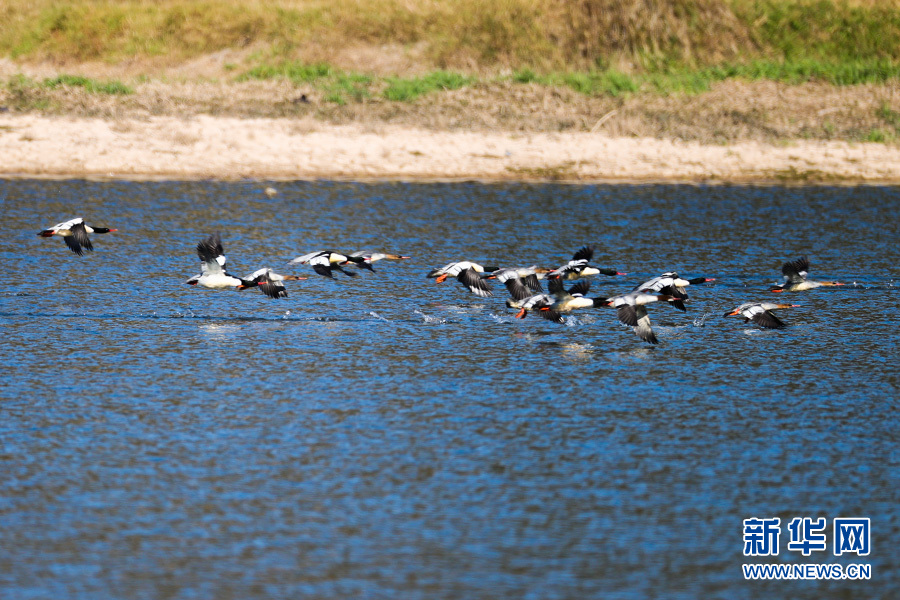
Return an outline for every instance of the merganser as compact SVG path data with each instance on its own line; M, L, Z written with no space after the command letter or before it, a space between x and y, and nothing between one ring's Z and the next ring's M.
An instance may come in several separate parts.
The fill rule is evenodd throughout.
M447 265L438 269L434 269L425 276L431 278L435 278L436 283L441 283L449 277L453 276L473 293L481 297L486 297L493 296L492 288L482 276L486 271L491 272L496 271L497 267L492 267L486 268L479 264L469 261L459 261Z
M781 284L772 287L771 292L796 291L802 291L824 286L841 286L846 284L835 282L827 282L808 280L807 278L809 266L808 258L803 256L795 261L785 262L782 267L782 271L785 281Z
M785 324L772 313L772 310L796 307L801 306L791 304L764 302L749 302L741 305L731 311L724 314L724 316L742 316L745 323L751 321L762 327L775 329L785 327Z
M60 223L50 228L41 231L37 235L43 237L50 237L57 235L61 236L68 247L76 254L80 256L84 255L84 250L93 251L93 246L87 234L92 233L102 234L117 231L117 229L104 228L100 227L92 227L85 224L83 218L79 217Z
M359 251L348 256L353 261L353 259L362 259L358 262L354 261L356 265L374 272L374 270L370 264L383 259L395 260L408 259L412 257L395 254L391 254L378 252Z
M677 298L670 303L679 310L686 311L684 300L689 299L684 288L689 285L692 285L715 281L715 278L699 277L691 279L684 279L679 276L677 272L666 272L659 276L653 278L634 288L634 291L641 291L649 293L659 293L672 296Z
M514 316L522 320L526 317L528 312L540 310L543 307L549 307L555 301L554 297L548 294L540 293L535 294L523 281L524 280L516 275L507 279L504 283L512 298L506 301L506 305L511 308L516 308L520 311Z
M626 273L619 272L614 269L600 268L589 266L589 262L593 256L593 246L585 246L577 251L568 263L548 273L547 277L550 278L560 277L568 280L572 280L593 275L601 274L609 276L622 275L626 275Z
M353 263L358 265L364 262L363 258L349 256L333 251L328 251L317 251L292 259L288 264L310 264L315 272L321 275L334 279L332 271L336 269L348 276L353 277L358 274L344 269L343 266Z
M540 314L545 318L558 322L563 322L560 315L581 308L587 308L606 305L607 299L603 298L589 298L585 296L590 289L591 282L587 280L578 281L567 290L563 288L562 278L557 277L548 280L548 291L554 297L554 301L549 307L540 307Z
M295 281L306 280L306 277L290 275L281 275L274 272L269 268L262 268L245 277L244 280L251 283L248 285L241 284L238 288L239 291L253 287L257 287L267 296L271 298L287 297L287 293L283 283L285 281Z
M560 323L564 322L563 314L579 308L586 308L603 305L607 300L599 298L595 299L584 297L590 288L590 282L586 280L579 281L567 290L564 289L561 277L548 280L549 294L537 294L531 295L520 279L512 279L507 282L507 287L514 300L507 300L507 306L520 309L519 313L515 314L516 318L525 318L528 312L536 312L545 319Z
M201 275L195 275L184 283L212 289L241 288L241 286L250 287L256 286L255 282L232 276L226 270L226 261L220 236L217 232L197 244L197 252L201 262Z
M651 344L658 344L658 340L652 330L650 318L644 305L659 301L674 302L678 298L663 294L650 294L639 291L633 292L608 298L604 304L617 309L617 317L623 324L631 326L638 337Z
M547 268L535 266L530 267L510 268L501 268L490 273L486 278L494 278L508 287L508 282L516 280L522 281L526 287L536 294L544 293L540 281L553 270Z

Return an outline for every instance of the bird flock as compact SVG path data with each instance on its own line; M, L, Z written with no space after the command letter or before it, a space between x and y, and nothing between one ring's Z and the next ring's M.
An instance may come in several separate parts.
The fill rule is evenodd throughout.
M440 284L452 276L471 293L483 298L493 296L492 280L504 284L510 296L505 305L516 310L515 318L523 319L532 313L555 323L565 323L565 315L575 310L604 307L615 308L620 322L631 327L640 339L651 344L658 344L646 306L659 301L686 312L687 286L716 281L709 277L683 278L676 272L667 272L635 286L630 292L608 297L588 297L591 282L584 278L596 275L621 276L628 274L612 269L591 265L593 246L585 246L577 251L568 262L556 268L531 267L486 267L471 261L456 261L430 271L425 275ZM284 282L306 280L304 276L278 274L270 268L261 268L242 278L229 274L220 234L214 233L197 243L197 253L201 263L201 272L184 283L214 290L258 288L263 294L274 299L288 297ZM309 265L316 274L333 279L336 271L348 277L356 277L360 268L375 272L371 264L383 259L398 260L411 258L397 254L364 251L348 253L326 250L312 252L289 260L288 265ZM72 252L80 256L94 248L87 234L103 234L118 231L110 228L88 226L80 216L40 231L40 237L60 236ZM809 260L804 256L782 265L783 282L770 288L770 292L798 292L825 286L840 286L844 283L808 280ZM723 316L738 316L763 328L778 329L786 326L772 311L800 306L793 303L745 302ZM547 292L543 290L542 280L547 282ZM566 289L566 281L575 282Z

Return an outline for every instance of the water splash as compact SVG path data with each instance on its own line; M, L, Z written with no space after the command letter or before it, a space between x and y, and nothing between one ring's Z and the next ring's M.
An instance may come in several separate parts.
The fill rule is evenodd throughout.
M283 314L282 319L286 320L290 317L291 313L291 310L288 310Z
M713 313L704 313L703 315L693 320L693 327L704 327L706 323L713 315Z
M386 322L390 322L388 319L382 316L376 312L371 310L368 314L376 319Z
M446 319L435 317L430 316L426 314L419 310L414 310L414 313L420 316L424 323L436 323L443 324L447 322Z
M583 322L577 317L570 315L565 318L564 324L568 327L577 327L583 325Z

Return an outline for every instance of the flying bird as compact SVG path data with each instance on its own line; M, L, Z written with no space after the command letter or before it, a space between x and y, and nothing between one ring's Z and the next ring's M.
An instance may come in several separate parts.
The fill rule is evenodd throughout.
M211 289L222 289L248 287L253 287L258 284L254 281L243 279L230 275L226 269L226 260L219 232L200 241L197 246L197 253L201 262L201 273L190 278L184 283Z
M605 305L616 308L619 321L626 325L631 326L638 337L644 341L653 344L658 344L658 340L652 329L650 318L645 305L659 301L674 302L678 298L663 294L651 294L638 291L634 291L629 293L608 298Z
M359 267L367 269L373 272L372 263L385 259L392 260L399 260L412 258L409 256L379 252L360 251L350 254L348 258Z
M724 316L740 316L744 318L744 322L746 323L751 321L762 327L771 329L782 328L786 326L776 315L771 312L772 310L798 307L798 305L782 303L760 302L749 302L741 305L731 311L725 313Z
M283 283L285 281L295 281L306 280L306 277L290 275L281 275L274 272L269 268L262 268L244 277L244 281L252 282L251 285L241 285L236 288L240 291L253 287L258 287L262 293L271 298L276 298L287 297L287 292Z
M364 258L346 255L335 251L327 250L313 252L292 259L288 264L309 264L317 274L334 279L333 271L337 270L350 277L355 277L358 273L342 268L352 263L359 265L365 262Z
M85 224L83 218L78 217L43 230L36 235L43 237L51 237L55 235L61 236L68 247L76 254L80 256L84 256L84 250L93 251L93 246L88 236L89 233L94 233L101 234L118 231L117 230L103 227L92 227Z
M437 283L441 283L449 277L456 277L458 281L472 293L481 297L486 297L493 296L492 288L485 278L483 273L496 271L497 267L483 267L482 265L469 261L452 262L442 268L434 269L427 274L426 277L435 279Z
M809 267L809 262L807 256L803 256L796 260L785 262L782 267L782 271L784 282L771 288L771 292L798 291L802 291L824 286L841 286L846 284L835 282L816 281L807 279Z
M689 285L698 284L715 281L715 278L700 277L689 279L684 279L679 276L677 272L666 272L659 276L653 278L634 288L634 291L642 291L648 293L655 293L659 294L670 295L677 298L670 303L679 310L686 311L684 300L688 300L688 296L684 288Z
M567 264L563 265L547 274L547 279L551 278L560 277L568 280L572 280L593 275L601 274L609 276L622 275L626 274L613 269L590 266L589 263L593 256L594 250L592 246L585 246L578 250Z

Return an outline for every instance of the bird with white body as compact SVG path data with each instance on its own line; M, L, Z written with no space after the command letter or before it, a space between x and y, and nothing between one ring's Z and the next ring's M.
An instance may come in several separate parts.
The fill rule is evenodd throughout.
M118 231L117 230L103 227L94 227L87 225L81 217L78 217L43 230L36 235L42 237L47 237L60 236L72 252L80 256L84 256L84 250L93 251L93 246L87 234L95 233L102 234Z

